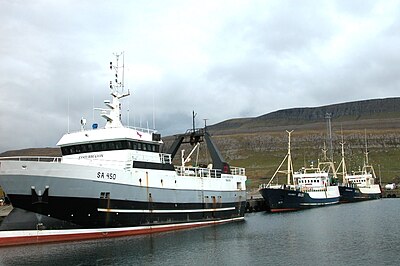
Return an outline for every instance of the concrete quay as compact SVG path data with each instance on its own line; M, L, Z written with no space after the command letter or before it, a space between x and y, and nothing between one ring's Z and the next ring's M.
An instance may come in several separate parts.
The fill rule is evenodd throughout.
M383 189L382 187L382 197L385 198L400 198L400 188L398 188L391 190Z
M267 209L266 203L265 202L261 195L258 191L258 189L256 190L248 191L247 196L246 209L246 213L257 212L262 211L266 211Z

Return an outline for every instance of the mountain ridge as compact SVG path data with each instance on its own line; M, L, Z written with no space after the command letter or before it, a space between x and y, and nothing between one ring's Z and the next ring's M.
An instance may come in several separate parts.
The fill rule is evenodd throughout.
M298 107L278 110L255 117L245 118L239 118L229 119L213 125L208 126L208 130L216 134L228 134L241 133L253 133L257 131L273 130L281 127L290 125L299 126L326 123L325 114L330 113L332 121L341 122L345 124L354 124L351 122L375 119L384 120L389 120L393 118L400 118L400 97L391 97L389 98L382 98L347 102L321 106L317 107ZM355 123L356 125L365 123Z

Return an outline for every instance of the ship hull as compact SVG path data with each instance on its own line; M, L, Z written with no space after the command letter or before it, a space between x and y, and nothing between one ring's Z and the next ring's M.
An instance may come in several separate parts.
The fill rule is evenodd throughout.
M221 203L172 203L150 202L138 202L118 200L102 199L96 199L47 197L47 202L36 202L32 203L32 196L10 195L9 196L14 208L24 210L28 212L41 215L49 219L40 218L36 219L12 219L12 213L5 219L0 227L0 230L19 230L36 229L38 224L41 223L41 228L54 230L80 228L106 228L129 227L151 225L219 220L240 217L244 216L245 205L246 201ZM10 219L14 220L9 222Z
M295 211L309 208L318 207L335 204L339 203L339 194L330 196L325 193L317 193L320 194L326 194L321 196L322 195L313 194L313 192L303 192L296 190L292 190L280 188L264 188L259 190L260 193L263 197L267 205L268 210L271 212L276 212Z
M129 227L117 227L97 228L87 229L89 228L73 229L41 229L39 228L31 230L14 230L0 231L0 246L6 246L23 245L45 243L84 240L106 238L128 236L147 234L162 232L185 229L198 227L215 225L230 222L242 221L245 217L235 217L237 218L204 220L196 222L184 222L180 223L158 224ZM60 221L60 223L65 223L64 221Z
M36 164L24 162L22 167L17 167L18 162L2 162L1 184L15 209L9 215L0 225L0 245L27 244L41 242L88 239L95 238L149 233L215 224L243 219L246 202L246 190L236 189L237 180L244 183L244 178L229 175L218 178L202 178L176 175L174 171L152 170L140 170L127 171L90 167L45 163ZM117 180L104 180L98 177L99 171L108 173L113 172ZM23 172L27 169L31 169L31 173ZM23 169L17 171L7 169Z
M356 187L340 186L339 185L340 198L340 202L343 203L348 203L361 201L377 199L381 198L381 193L379 185L374 185L371 189L367 188L361 189Z

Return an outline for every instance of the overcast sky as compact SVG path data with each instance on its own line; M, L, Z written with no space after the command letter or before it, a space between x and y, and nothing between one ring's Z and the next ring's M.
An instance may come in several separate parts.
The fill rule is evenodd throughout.
M53 147L62 135L68 131L80 130L80 117L85 117L89 125L96 121L101 127L105 124L97 111L93 113L93 107L103 107L103 100L110 99L108 84L112 77L109 66L115 52L125 51L125 88L130 88L131 96L123 100L123 122L132 126L153 127L153 113L155 118L155 127L163 136L180 133L191 127L191 113L195 109L197 126L202 126L206 117L210 125L232 118L257 116L281 109L297 107L311 107L357 100L400 96L400 2L385 0L302 1L298 0L256 1L213 0L191 1L127 1L1 0L0 5L0 151L32 147Z

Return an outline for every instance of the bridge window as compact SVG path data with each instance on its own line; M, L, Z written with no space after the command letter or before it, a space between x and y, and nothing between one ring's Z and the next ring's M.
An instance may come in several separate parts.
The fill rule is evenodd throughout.
M93 146L94 145L90 144L85 145L87 146L87 150L88 152L92 152L93 150Z
M84 153L91 152L95 152L113 150L139 150L151 152L159 152L159 145L157 144L145 143L136 141L120 140L118 141L112 141L96 143L81 144L62 147L61 149L62 155L68 155Z

